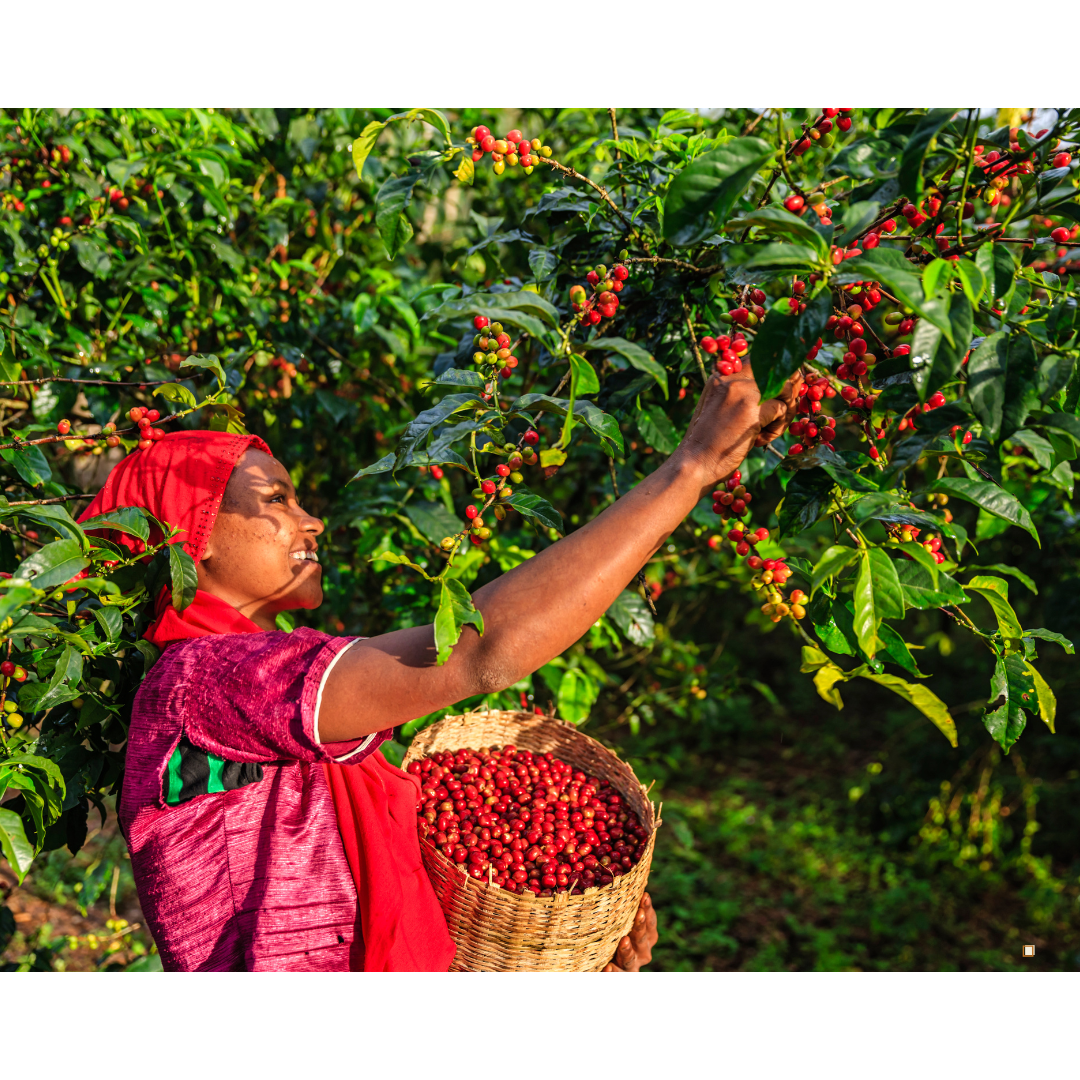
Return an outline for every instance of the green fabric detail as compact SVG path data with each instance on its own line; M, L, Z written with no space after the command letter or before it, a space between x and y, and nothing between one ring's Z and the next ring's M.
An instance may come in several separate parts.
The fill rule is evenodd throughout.
M167 805L178 805L180 801L182 782L180 774L181 762L181 747L177 746L170 758L167 767L167 787L165 801Z
M207 793L219 793L224 791L223 780L224 759L212 753L207 753L207 757L209 766L209 775L207 783Z

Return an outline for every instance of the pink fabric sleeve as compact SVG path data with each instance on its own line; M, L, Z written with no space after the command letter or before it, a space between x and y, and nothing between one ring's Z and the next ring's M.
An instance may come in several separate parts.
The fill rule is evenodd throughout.
M184 700L182 721L185 734L195 746L229 760L245 762L290 761L358 763L393 733L392 729L346 742L321 744L317 740L317 707L324 675L337 656L357 639L330 636L305 627L290 632L208 636L186 646L200 651Z

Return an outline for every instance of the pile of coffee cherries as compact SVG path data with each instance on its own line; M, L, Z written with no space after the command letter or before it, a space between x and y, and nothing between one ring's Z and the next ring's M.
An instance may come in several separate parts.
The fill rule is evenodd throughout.
M520 164L527 175L540 163L540 157L551 158L552 148L544 144L538 137L528 141L518 129L510 130L502 140L494 136L488 127L481 125L474 128L470 136L466 138L466 142L473 147L472 160L477 164L486 154L491 153L494 172L498 175L502 174L507 166L513 167Z
M437 753L409 764L408 771L420 780L423 798L418 810L419 834L478 881L487 881L511 892L549 897L560 891L581 894L586 888L608 884L629 871L643 856L650 834L619 793L608 782L587 774L548 752L542 754L507 746Z
M614 318L619 306L618 293L622 290L630 272L625 265L617 264L610 269L600 263L587 273L586 279L592 290L591 298L585 287L579 284L572 286L569 291L569 299L575 313L582 313L582 325L597 324L604 318Z

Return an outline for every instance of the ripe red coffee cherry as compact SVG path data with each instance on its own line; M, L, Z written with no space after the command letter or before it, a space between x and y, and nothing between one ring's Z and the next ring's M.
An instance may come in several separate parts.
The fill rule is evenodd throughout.
M789 212L797 214L801 212L805 205L805 201L802 196L794 194L785 199L784 206Z
M16 670L16 665L9 660L4 660L0 665L0 674L6 677L10 677L14 675Z
M1065 243L1070 237L1070 231L1063 227L1058 227L1052 231L1050 235L1052 239L1059 243Z
M523 438L524 443L531 446L538 444L540 438L538 432L532 429L529 429L524 433Z
M707 353L712 354L717 352L719 348L717 341L713 338L708 336L701 339L699 343L701 348Z
M511 472L510 466L501 463L496 466L496 471L499 476L504 477L509 476Z
M628 279L629 273L628 269L624 266L620 264L616 264L613 268L612 273L615 279L621 282Z
M846 132L852 127L852 121L850 117L844 116L837 119L837 125L841 131Z
M430 469L431 476L437 480L441 480L444 475L444 471L439 465L433 465Z
M477 518L479 514L478 508L474 505L470 504L465 508L465 516L470 520Z
M486 480L481 483L481 489L486 495L494 494L496 490L496 484L492 481Z
M489 320L486 316L478 315L473 319L474 326L477 330L481 330L489 326Z
M517 129L512 129L506 136L506 141L509 143L520 143L522 140L522 132Z
M158 410L154 409L151 409L145 413L146 418L151 422L157 422L160 418L160 414Z
M57 424L57 432L61 435L67 435L71 429L70 421L66 419L62 419Z
M592 285L596 285L599 283L600 279L599 275L591 269L586 276L586 280Z
M1062 152L1055 155L1053 159L1053 166L1056 168L1060 168L1067 167L1071 162L1071 154Z

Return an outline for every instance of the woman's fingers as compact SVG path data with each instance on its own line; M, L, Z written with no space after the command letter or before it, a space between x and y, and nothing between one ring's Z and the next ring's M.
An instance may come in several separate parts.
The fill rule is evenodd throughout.
M781 435L794 417L798 398L798 390L804 380L800 370L792 375L785 383L779 395L762 403L760 409L761 429L755 441L756 446L765 446Z
M612 960L604 968L604 972L636 972L652 960L652 949L658 939L655 910L652 905L650 896L646 892L641 901L629 934L622 938Z

